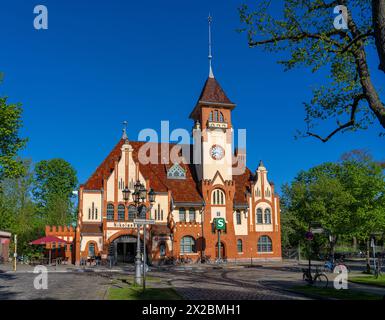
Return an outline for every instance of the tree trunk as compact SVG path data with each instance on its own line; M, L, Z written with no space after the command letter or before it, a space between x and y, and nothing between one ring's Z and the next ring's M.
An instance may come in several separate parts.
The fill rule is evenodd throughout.
M371 241L367 240L367 244L366 261L366 273L370 273L371 272L370 261L370 242Z
M385 0L372 0L372 12L373 26L376 46L380 62L379 69L385 72Z

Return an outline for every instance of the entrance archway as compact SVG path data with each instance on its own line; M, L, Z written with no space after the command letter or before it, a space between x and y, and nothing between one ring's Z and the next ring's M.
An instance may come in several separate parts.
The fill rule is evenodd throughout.
M109 255L114 257L115 261L118 263L133 263L135 260L137 241L136 236L130 235L123 235L110 242Z

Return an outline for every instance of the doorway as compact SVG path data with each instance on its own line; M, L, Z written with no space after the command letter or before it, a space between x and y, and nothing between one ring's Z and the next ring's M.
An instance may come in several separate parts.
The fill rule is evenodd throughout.
M221 256L222 259L226 258L225 252L226 254L225 246L223 242L221 242L221 248L220 246L221 252L220 250ZM215 258L218 258L218 243L217 241L215 248Z
M120 263L133 263L135 259L136 249L135 243L117 243L117 262Z

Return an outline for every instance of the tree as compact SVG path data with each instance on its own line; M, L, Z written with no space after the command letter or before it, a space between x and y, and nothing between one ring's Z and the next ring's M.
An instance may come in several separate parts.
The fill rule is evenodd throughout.
M372 80L367 60L367 50L371 48L377 49L379 60L379 69L385 72L385 2L381 0L335 0L331 1L317 0L284 0L283 18L274 18L269 11L272 0L260 0L255 10L250 10L247 5L242 5L239 9L241 21L245 26L241 31L247 31L248 37L248 43L250 47L261 47L269 52L285 51L290 53L291 57L277 62L283 65L286 71L298 66L308 67L314 73L323 68L329 68L329 82L313 90L313 97L309 103L304 103L306 114L305 120L307 127L306 132L299 132L301 136L311 136L327 143L337 132L353 131L367 128L376 119L381 126L385 129L385 106L380 97L379 92ZM332 14L334 8L338 5L345 5L347 9L347 30L336 29L333 24ZM322 121L327 119L335 119L337 123L336 129L324 137L313 132L318 119Z
M61 225L71 223L73 216L73 205L72 201L73 191L77 185L76 171L74 169L69 163L62 159L54 159L50 160L44 160L37 163L35 167L35 184L33 192L34 197L40 209L48 224Z
M355 151L344 155L341 161L334 163L326 163L299 173L293 181L283 187L282 208L283 221L289 221L290 227L283 228L283 232L287 232L287 236L292 244L296 244L304 234L312 222L318 222L326 229L331 236L330 250L333 255L335 245L341 237L346 238L356 237L367 242L372 232L385 231L385 177L382 169L367 153Z
M12 179L8 178L2 182L3 192L0 196L0 230L8 230L13 234L18 234L18 252L22 254L26 254L34 250L29 244L30 241L37 237L41 236L44 231L44 223L37 214L37 208L31 197L31 192L33 185L33 173L31 169L31 160L23 160L22 162L24 175Z
M26 139L19 138L18 132L22 125L21 116L22 110L20 104L7 104L7 97L0 97L0 182L7 178L22 176L24 167L21 161L16 158L18 151L26 145Z

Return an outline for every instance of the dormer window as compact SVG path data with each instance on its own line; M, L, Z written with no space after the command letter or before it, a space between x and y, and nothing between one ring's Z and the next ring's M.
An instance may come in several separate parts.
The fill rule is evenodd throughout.
M168 170L167 175L168 179L185 179L186 177L186 171L177 163L176 163Z

